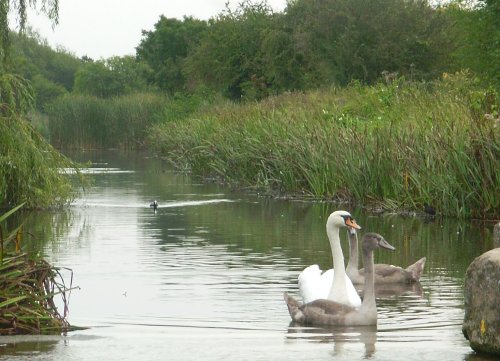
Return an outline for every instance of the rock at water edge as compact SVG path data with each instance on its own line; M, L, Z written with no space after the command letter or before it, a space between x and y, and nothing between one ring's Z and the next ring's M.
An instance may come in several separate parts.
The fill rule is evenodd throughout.
M500 355L500 248L496 248L485 253L475 259L469 266L466 272L465 279L464 298L465 314L462 329L464 335L469 341L470 345L475 351L491 353Z

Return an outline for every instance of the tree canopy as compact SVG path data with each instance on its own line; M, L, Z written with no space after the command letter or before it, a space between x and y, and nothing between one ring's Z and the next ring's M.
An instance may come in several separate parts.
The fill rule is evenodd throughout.
M153 31L143 31L143 38L137 48L137 56L139 61L143 61L148 64L152 71L149 75L149 80L161 89L171 93L185 89L187 85L185 76L183 72L184 61L188 55L199 43L201 34L205 32L207 28L207 22L188 17L181 20L160 16L160 20L155 24Z
M8 14L12 8L17 16L16 20L20 31L22 32L25 30L27 21L27 10L29 6L36 9L47 16L54 24L58 23L59 0L0 0L0 67L4 66L8 57L10 41L9 33L10 34Z
M169 19L162 16L152 31L145 32L137 51L138 60L147 62L153 71L148 81L168 92L189 91L199 86L206 86L234 100L247 99L260 99L269 95L292 90L305 90L327 85L346 85L355 80L369 84L377 81L387 73L415 80L425 80L439 77L444 73L470 68L496 81L498 58L498 2L483 0L476 9L465 6L459 1L436 6L425 0L304 0L289 1L285 11L274 13L266 1L246 1L234 10L228 8L207 22L191 18ZM459 39L469 41L465 45Z

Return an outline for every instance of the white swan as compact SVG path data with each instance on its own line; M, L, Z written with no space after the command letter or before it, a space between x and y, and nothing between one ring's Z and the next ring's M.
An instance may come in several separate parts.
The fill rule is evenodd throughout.
M326 229L332 252L333 264L333 268L323 273L323 275L318 265L313 265L308 267L301 272L298 279L299 290L304 303L308 303L318 299L326 299L358 308L361 304L361 300L351 281L346 274L343 254L340 242L339 231L340 227L352 227L358 229L362 228L357 224L348 211L336 211L331 214L328 219L326 225Z
M346 305L331 301L322 299L301 305L292 297L285 292L284 297L286 303L292 320L299 323L309 325L325 325L332 326L336 325L351 326L377 325L377 313L374 284L374 270L373 251L378 248L383 248L391 250L395 250L381 235L374 233L366 233L363 238L363 253L366 270L366 276L364 282L364 297L362 305L358 308L346 306Z

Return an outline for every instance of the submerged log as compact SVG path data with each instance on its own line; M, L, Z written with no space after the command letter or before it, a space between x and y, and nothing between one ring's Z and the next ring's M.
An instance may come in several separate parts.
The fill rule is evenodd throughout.
M464 297L465 313L462 329L464 335L469 341L471 348L478 352L482 352L500 355L500 248L496 248L483 254L475 259L469 266L466 272L465 279Z

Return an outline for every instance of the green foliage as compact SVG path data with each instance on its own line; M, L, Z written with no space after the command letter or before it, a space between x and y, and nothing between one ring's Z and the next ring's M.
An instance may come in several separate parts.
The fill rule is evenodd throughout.
M10 33L12 44L10 57L12 61L9 66L10 73L17 74L30 82L33 88L33 92L34 104L37 110L42 112L47 104L57 97L62 95L72 90L76 70L81 65L81 61L63 50L54 51L35 33L28 30L28 34L20 34Z
M457 43L453 31L454 18L448 15L448 8L432 7L427 1L377 0L367 2L363 0L303 0L291 1L283 13L273 13L266 1L247 1L242 2L236 10L227 9L206 24L187 17L182 21L161 17L154 30L143 34L143 39L137 50L138 57L146 61L152 69L150 81L170 93L194 89L198 86L206 86L223 94L233 100L254 100L292 90L304 90L332 84L346 85L355 80L374 84L384 72L393 73L412 79L432 79L440 76L442 72L458 70L456 62L449 62Z
M71 91L73 88L75 73L82 64L81 60L77 58L63 49L53 50L39 34L28 29L26 33L20 34L11 33L12 47L11 55L12 59L11 68L13 72L21 75L29 80L33 80L35 76L40 76L57 85L64 87L67 91Z
M77 148L90 147L108 148L113 147L124 147L133 148L141 145L145 137L146 132L149 126L160 119L160 115L164 113L167 106L167 99L160 95L149 93L137 93L113 98L100 98L92 96L73 94L59 98L48 107L47 112L50 118L49 130L51 142L61 147Z
M146 83L143 75L145 70L141 63L138 63L132 56L126 56L122 57L113 57L109 59L95 62L91 61L86 63L80 67L76 74L74 92L104 98L108 98L128 94L135 91L142 91L146 89Z
M155 31L143 31L143 38L137 48L137 53L138 59L147 63L152 70L148 80L162 89L172 94L175 92L184 91L187 86L185 77L183 73L183 64L185 59L192 48L199 44L200 35L207 30L207 25L205 21L197 20L191 17L185 17L182 21L177 19L167 18L161 16L159 21L154 25Z
M9 59L9 48L11 43L10 36L9 21L8 17L12 7L17 16L17 20L19 24L19 28L22 33L25 30L27 18L27 9L30 7L44 14L56 25L58 21L58 6L59 0L0 0L0 71L3 71Z
M447 24L431 6L425 1L377 0L368 2L363 0L301 0L290 3L286 11L288 21L294 29L294 37L300 46L310 72L310 79L316 84L347 84L354 79L365 82L372 83L378 79L383 71L396 72L400 75L431 78L440 74L442 70L434 66L442 64L439 60L447 46L442 39L442 33Z
M458 1L441 6L424 0L409 1L401 0L297 0L288 2L285 12L274 13L266 0L244 0L235 10L227 9L207 22L188 17L181 20L161 17L152 31L145 31L137 50L137 59L148 65L144 72L149 83L172 95L178 92L189 93L200 87L207 87L233 100L258 100L288 91L313 89L324 86L339 85L345 86L354 80L371 85L390 74L412 80L427 80L439 78L442 73L470 69L490 84L497 84L498 72L498 7L494 1L480 1L478 8L465 7ZM99 90L99 93L123 94L113 78L105 77L103 66L90 69L112 87L110 91ZM102 84L95 80L89 82L101 90ZM85 84L85 94L96 94L88 91L93 88Z
M462 1L456 1L451 3L447 8L448 15L453 21L455 25L449 31L456 39L456 47L451 54L451 57L459 69L468 69L476 73L485 83L493 85L499 90L500 86L500 4L496 1L484 1L478 1L476 7L471 7Z
M285 192L300 193L320 198L353 199L365 203L376 203L388 208L422 209L424 203L432 204L442 214L466 217L496 218L500 213L500 168L497 163L500 158L499 120L497 112L499 99L496 93L483 91L464 75L448 76L443 81L430 84L407 84L400 80L390 85L379 84L369 87L354 84L344 89L313 91L306 95L294 93L268 99L258 104L224 105L181 121L174 121L157 125L151 133L153 147L176 162L182 168L187 167L197 174L220 177L226 180L246 185L257 185Z
M13 116L17 114L25 113L33 106L34 100L33 90L28 81L25 79L17 75L6 73L0 73L0 116Z
M27 1L23 0L12 1L0 0L0 208L13 206L25 202L28 208L45 207L65 204L73 195L74 190L68 173L74 172L78 173L77 166L51 147L34 129L26 120L25 115L33 106L35 98L30 82L21 75L7 72L11 67L9 53L10 40L7 16L9 12L9 6L13 5L19 16L20 29L24 31L26 19L26 12L28 6L38 9L48 15L51 20L57 22L58 0ZM42 87L45 79L35 78L38 87L48 90L48 86Z
M210 20L208 29L197 48L192 53L186 61L186 71L192 80L202 80L203 84L222 92L231 99L236 100L243 98L250 99L258 99L268 95L268 82L265 78L261 45L272 25L272 12L265 2L253 4L246 0L235 12L228 9L217 17Z
M15 114L11 114L7 117L0 115L0 208L6 207L25 202L28 208L56 206L64 204L71 200L75 192L70 174L75 173L76 165L51 147L32 127L29 123Z
M35 96L36 108L41 111L44 111L46 106L56 99L68 93L66 89L61 85L55 83L40 75L33 76L32 84Z

